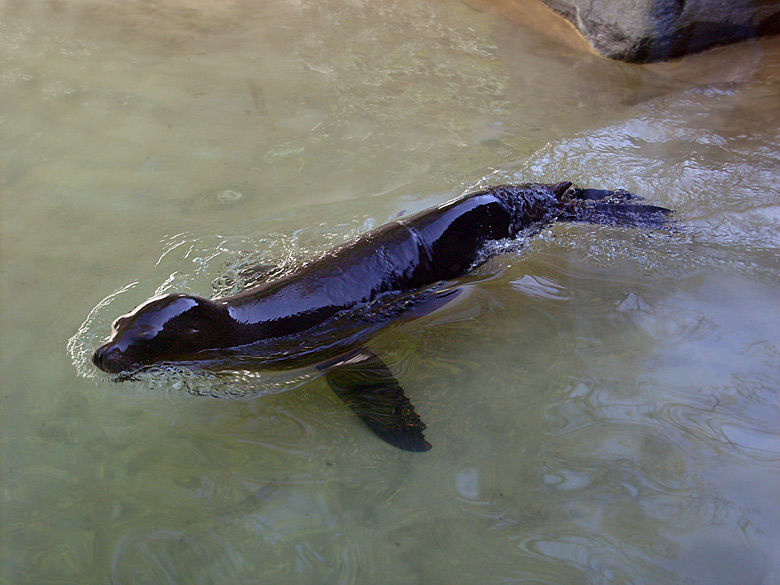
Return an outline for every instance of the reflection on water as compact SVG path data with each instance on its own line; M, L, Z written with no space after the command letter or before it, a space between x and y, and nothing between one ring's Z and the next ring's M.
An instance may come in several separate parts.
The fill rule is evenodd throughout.
M576 583L775 583L780 579L778 386L780 313L779 297L780 45L773 39L723 48L677 62L640 67L603 61L535 13L508 3L301 1L23 2L0 1L0 171L2 239L2 433L0 437L0 580L12 583ZM625 187L678 213L672 233L574 225L556 226L481 266L454 302L426 318L392 327L371 342L416 404L434 449L424 455L401 452L374 438L312 372L202 377L169 376L120 385L94 375L87 358L114 318L155 294L176 290L209 296L228 293L294 265L375 226L491 182L567 179L589 186Z

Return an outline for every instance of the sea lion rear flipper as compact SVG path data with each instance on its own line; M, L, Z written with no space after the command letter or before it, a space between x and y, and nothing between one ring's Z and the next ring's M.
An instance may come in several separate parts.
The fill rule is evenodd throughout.
M594 202L579 209L576 221L609 225L651 228L658 229L666 227L670 224L670 217L674 212L666 208L651 205Z
M416 452L427 451L432 447L424 438L423 432L425 425L415 411L413 406L387 367L378 357L368 350L361 349L347 357L323 367L326 379L331 388L361 419L371 430L386 442L403 450Z
M559 216L560 220L619 226L653 228L658 229L669 226L671 216L674 212L667 208L651 205L633 203L641 198L623 189L614 190L592 189L583 189L576 187L572 187L556 197L564 204L564 212Z

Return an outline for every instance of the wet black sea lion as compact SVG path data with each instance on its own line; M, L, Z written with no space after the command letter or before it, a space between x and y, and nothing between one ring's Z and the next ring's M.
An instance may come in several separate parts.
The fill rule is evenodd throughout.
M569 181L556 184L530 184L495 186L394 221L369 232L286 275L231 296L209 300L185 294L173 294L152 299L113 322L110 340L93 352L93 363L108 373L126 373L163 363L175 363L189 367L219 370L238 369L281 369L312 365L322 370L330 386L377 435L394 446L411 451L425 451L431 447L423 436L424 425L392 374L377 356L361 346L374 334L393 320L419 316L437 309L457 294L457 289L441 290L436 285L463 275L481 260L486 242L515 237L522 231L538 229L555 221L573 221L655 228L665 225L671 210L637 203L629 192L575 188Z

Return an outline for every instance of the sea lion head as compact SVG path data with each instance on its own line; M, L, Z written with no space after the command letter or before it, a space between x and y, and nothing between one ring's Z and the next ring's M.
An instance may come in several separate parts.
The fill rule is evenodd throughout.
M113 322L109 341L93 352L92 361L101 370L111 373L131 372L156 363L190 361L196 360L198 352L223 347L230 339L231 320L224 306L209 300L185 294L173 294L151 299L129 313L120 317Z

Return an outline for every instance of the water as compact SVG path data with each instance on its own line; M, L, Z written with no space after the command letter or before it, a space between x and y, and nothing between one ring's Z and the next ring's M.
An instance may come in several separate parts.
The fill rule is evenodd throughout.
M772 584L780 582L778 375L780 368L780 192L780 42L775 39L723 48L670 64L636 67L592 57L565 26L511 3L422 1L110 2L0 2L0 158L2 162L2 390L0 580L9 583L258 583L487 584L522 583ZM676 231L651 233L589 226L554 226L520 249L492 259L467 281L457 302L424 319L390 328L370 345L395 372L426 424L433 451L417 455L394 450L371 435L311 372L115 384L95 374L85 358L115 317L156 293L175 289L207 295L240 287L256 264L286 267L387 221L492 182L566 179L588 186L624 187L678 212ZM548 34L523 27L519 15L534 19Z

